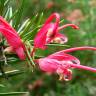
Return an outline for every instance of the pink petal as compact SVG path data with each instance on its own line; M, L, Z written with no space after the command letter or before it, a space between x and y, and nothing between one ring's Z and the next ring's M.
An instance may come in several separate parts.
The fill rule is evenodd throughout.
M67 27L71 27L75 29L79 29L79 27L74 24L66 24L58 28L58 31L63 29Z
M71 68L72 67L85 70L92 71L92 72L96 72L96 68L94 68L87 66L81 65L71 64Z
M76 64L80 64L80 61L75 57L69 54L67 54L62 51L58 52L57 52L48 56L48 58L53 59L55 59L59 61L64 61L62 60L67 61L71 61Z
M63 52L68 53L68 52L72 52L80 50L91 50L96 51L96 47L84 46L80 47L76 47L63 50Z
M39 63L38 61L40 69L46 72L51 72L52 73L56 72L56 71L58 67L60 62L54 59L44 58L40 59L39 58Z
M21 60L24 60L25 58L24 49L22 47L18 47L20 48L15 49L15 51Z

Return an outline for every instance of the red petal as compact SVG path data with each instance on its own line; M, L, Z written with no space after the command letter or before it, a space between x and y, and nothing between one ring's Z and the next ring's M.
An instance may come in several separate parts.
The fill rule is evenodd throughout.
M52 42L51 41L51 39L52 38L47 38L46 34L47 36L48 29L52 28L53 30L53 34L56 34L57 29L59 24L60 18L59 14L57 13L53 13L53 14L48 17L50 18L48 18L43 26L37 34L34 40L34 46L38 48L44 49L47 47L45 46L47 42L45 41L48 39L48 43ZM51 24L53 19L56 18L56 22L52 24Z
M9 23L5 20L4 19L1 15L0 18L0 25L2 25L8 29L14 32L15 33L17 33L14 28L11 27Z
M50 15L46 21L44 25L51 23L54 18L56 18L55 25L53 30L53 34L56 34L58 26L59 26L60 19L60 15L58 13L54 13Z
M21 56L21 54L23 55L24 54L24 46L18 34L16 33L16 34L13 31L9 30L1 26L0 26L0 30L3 35L7 39L7 41L15 52L16 51L18 53L18 55L20 58L25 58L23 56ZM21 50L21 53L18 53L18 52L20 52L20 51L17 50ZM21 49L22 49L22 50ZM20 55L19 54L20 54Z
M51 22L52 22L53 19L56 18L56 23L60 24L59 23L60 19L60 15L58 13L54 13L50 15L46 21L45 24L47 24Z
M37 48L45 49L46 48L45 44L46 46L47 34L48 31L51 27L53 29L54 28L54 24L50 24L52 23L45 25L44 25L37 34L34 40L34 46Z

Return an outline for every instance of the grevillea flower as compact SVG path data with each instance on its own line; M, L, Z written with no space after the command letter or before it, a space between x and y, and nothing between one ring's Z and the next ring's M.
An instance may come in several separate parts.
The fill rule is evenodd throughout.
M19 36L15 30L16 29L14 29L7 23L8 22L4 20L3 17L0 16L0 31L4 37L5 37L7 41L10 45L13 51L16 52L20 59L24 59L25 57L24 50L25 48L23 43L22 42L22 41Z
M56 73L60 75L60 79L66 80L67 81L72 79L72 73L71 69L76 68L87 70L94 72L96 72L96 69L95 68L87 67L89 66L80 65L80 61L75 57L69 54L66 53L71 52L78 50L95 50L96 52L96 48L94 47L90 47L84 46L86 47L77 47L64 50L57 52L44 58L41 58L35 61L39 64L40 69L43 71L52 73Z
M65 44L66 41L67 43L67 37L64 35L58 32L60 31L60 30L69 26L70 26L75 29L79 29L77 28L79 27L73 24L67 24L60 27L59 28L60 17L58 13L54 13L52 14L51 14L44 24L43 26L39 31L36 36L34 40L34 47L37 48L45 49L47 47L45 45L49 43L56 38L61 38ZM56 17L56 20L53 24L52 20L55 19Z

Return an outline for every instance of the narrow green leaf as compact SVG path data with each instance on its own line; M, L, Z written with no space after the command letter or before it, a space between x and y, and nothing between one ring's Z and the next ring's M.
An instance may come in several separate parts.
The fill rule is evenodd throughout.
M12 17L13 13L12 11L12 7L10 7L9 10L9 18ZM13 23L11 19L10 23L11 27Z
M11 20L13 19L9 20L12 16L13 15L12 8L13 7L8 7L7 12L6 10L5 16L4 16L7 21L9 21L11 26L12 26L13 21L12 23L13 20Z
M4 8L4 4L5 0L0 0L0 15L3 15Z
M68 45L58 44L54 44L50 43L52 44L46 44L47 46L51 46L56 47L54 46L59 47L71 47Z
M32 40L34 36L33 37L33 33L36 33L36 29L38 32L38 29L43 25L38 25L40 26L36 27L31 31L24 35L23 40L25 41L28 40L26 41L31 40Z
M9 22L11 20L17 15L18 11L17 9L14 13L13 11L13 15L9 18Z
M3 0L4 2L4 6L6 6L9 2L11 0Z
M35 57L34 55L35 59L44 58L44 56L35 55Z
M27 0L21 0L21 5L19 9L18 10L17 14L15 16L16 21L14 25L15 29L18 29L21 19L25 5L26 5L25 2Z
M35 64L33 60L27 47L26 48L27 55L29 59L31 64L34 66Z
M5 72L6 76L10 77L13 76L18 75L22 73L23 73L23 71L15 70L11 70L13 71L9 71ZM0 73L0 77L3 77L2 73Z
M29 21L29 19L25 20L18 30L19 35L21 36L21 33L22 35L24 31L22 31L24 28L25 27L28 25Z
M56 47L54 46L59 47L69 47L71 46L62 44L54 43L49 43L51 44L46 44L46 46L51 46ZM33 40L28 41L32 44L33 44Z
M62 24L60 23L64 23L64 19L62 19L59 23Z
M36 26L40 25L41 22L43 18L43 12L42 12L36 25L38 25Z
M0 84L0 87L6 87L2 84Z
M9 6L6 12L4 17L6 18L4 19L8 19L9 10Z
M38 15L38 13L35 17L34 15L34 18L30 19L28 23L26 24L25 29L21 32L23 33L20 33L21 38L22 37L22 35L24 38L25 36L23 36L23 35L29 34L31 32L29 31L32 26L34 26L34 22L36 19Z
M29 92L8 92L6 93L0 93L0 96L14 96L21 95L19 96L24 95L29 96Z

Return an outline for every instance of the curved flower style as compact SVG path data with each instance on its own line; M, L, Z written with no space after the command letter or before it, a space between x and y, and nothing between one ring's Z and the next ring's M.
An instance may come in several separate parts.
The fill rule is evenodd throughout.
M3 17L0 16L0 31L6 39L8 43L9 43L12 48L13 51L16 52L20 59L23 59L21 60L25 59L24 48L25 50L24 43L23 45L22 41L19 36L15 30L16 29L14 29L7 23L8 22L4 20Z
M95 68L87 67L89 66L80 65L80 61L75 57L69 54L66 53L71 52L78 50L95 50L96 52L96 48L94 47L90 47L84 46L86 47L79 47L71 48L57 52L51 55L50 55L47 57L36 60L36 61L39 65L40 69L46 72L55 73L59 74L60 76L60 80L63 79L67 81L72 79L72 73L71 68L77 68L87 70L94 72L96 72L96 69Z
M55 13L51 14L44 24L42 28L40 29L36 36L34 40L34 47L37 48L45 49L47 47L45 45L49 43L56 38L61 38L65 44L66 41L67 43L67 37L64 35L60 33L58 33L59 31L60 30L69 26L70 26L75 29L79 29L77 28L79 27L73 24L67 24L60 27L59 28L60 17L58 13ZM56 18L56 22L54 23L52 23L52 21L55 17Z

